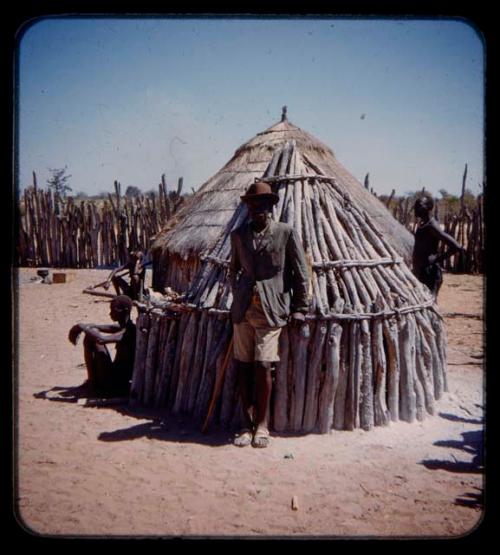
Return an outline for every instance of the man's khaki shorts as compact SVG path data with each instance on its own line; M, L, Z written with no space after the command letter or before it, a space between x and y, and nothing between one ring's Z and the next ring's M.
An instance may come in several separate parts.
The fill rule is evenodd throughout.
M278 352L279 344L279 336L283 327L270 327L266 318L258 295L253 295L251 303L245 314L244 318L240 323L234 324L234 359L244 362L262 361L263 362L275 362L280 360Z

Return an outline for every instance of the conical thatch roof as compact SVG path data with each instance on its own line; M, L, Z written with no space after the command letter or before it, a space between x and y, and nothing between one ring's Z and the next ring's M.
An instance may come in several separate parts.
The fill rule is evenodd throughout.
M285 327L280 336L280 361L277 366L272 410L274 430L326 432L331 429L369 428L401 419L411 422L434 412L434 402L446 389L446 343L443 325L429 290L418 281L375 220L355 197L312 161L295 140L289 140L276 150L260 178L268 181L279 196L272 218L293 226L299 234L310 263L312 301L305 328ZM240 416L235 400L235 367L226 365L231 355L230 339L232 330L229 313L232 297L228 276L231 231L244 222L248 213L241 201L227 219L212 247L199 258L199 266L181 302L168 302L140 315L139 327L146 335L139 341L132 390L133 396L146 404L153 403L204 418L211 398L219 400L214 415L225 425L237 422ZM171 319L174 312L181 317Z
M283 117L281 121L257 135L238 149L226 165L205 183L176 215L176 224L158 235L152 247L154 261L153 278L153 287L158 290L168 285L184 291L197 268L197 256L212 247L240 202L240 197L256 177L262 176L273 156L288 141L294 141L308 166L318 173L335 178L339 188L349 194L361 209L365 210L387 240L399 255L409 260L414 238L402 225L397 222L382 203L359 183L337 160L332 150L313 136L293 124Z

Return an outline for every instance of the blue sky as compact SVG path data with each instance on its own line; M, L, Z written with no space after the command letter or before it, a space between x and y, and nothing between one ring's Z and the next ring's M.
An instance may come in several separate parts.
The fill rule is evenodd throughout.
M163 172L172 187L182 175L186 192L199 187L228 161L239 146L280 119L282 106L287 104L289 120L329 145L341 163L361 182L369 171L370 183L378 194L388 194L394 187L399 195L423 187L436 194L442 188L459 195L464 165L468 163L468 186L476 195L483 180L484 54L480 35L465 22L456 20L278 19L54 18L40 20L23 32L18 49L18 164L18 186L30 185L35 170L39 185L45 185L50 169L67 166L73 191L91 194L112 190L114 180L146 190L157 187Z

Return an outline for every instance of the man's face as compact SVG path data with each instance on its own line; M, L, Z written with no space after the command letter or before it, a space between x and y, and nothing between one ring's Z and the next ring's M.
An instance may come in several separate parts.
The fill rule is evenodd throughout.
M119 310L112 302L110 305L110 312L109 314L111 319L116 322L121 321L119 320L125 317L126 317L127 311L125 310Z
M421 218L425 217L428 215L429 211L422 203L417 201L415 204L414 209L414 213L416 217Z
M115 306L111 304L110 309L110 318L114 321L118 321L119 317L119 313Z
M254 222L259 223L265 223L267 217L270 212L272 208L271 202L267 199L251 199L253 200L247 201L247 205L250 217Z

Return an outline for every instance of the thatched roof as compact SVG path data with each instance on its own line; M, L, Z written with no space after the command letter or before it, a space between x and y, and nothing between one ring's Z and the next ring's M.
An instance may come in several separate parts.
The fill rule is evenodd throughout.
M413 237L402 225L397 222L382 203L368 191L339 163L331 149L310 134L291 123L285 117L282 120L254 137L236 150L229 162L203 185L190 200L176 215L176 224L158 235L152 246L156 261L166 256L174 256L176 260L187 260L211 249L240 203L240 197L256 177L262 176L274 155L288 141L293 141L309 167L314 167L314 172L334 178L339 188L349 194L361 210L365 210L381 232L397 253L408 260L413 246Z

